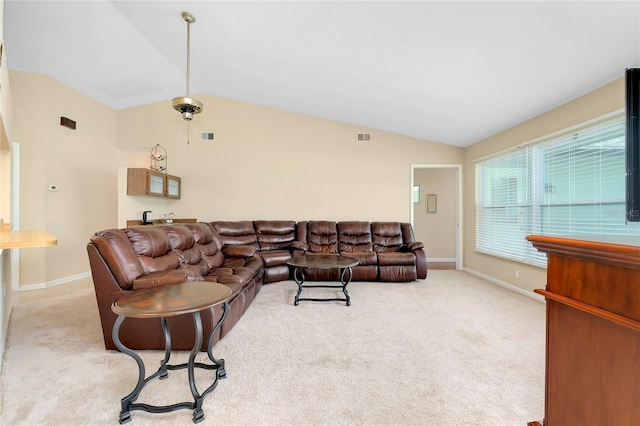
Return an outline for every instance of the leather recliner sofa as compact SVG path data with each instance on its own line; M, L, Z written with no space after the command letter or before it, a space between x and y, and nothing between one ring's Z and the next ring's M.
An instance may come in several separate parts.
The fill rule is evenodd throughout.
M310 221L298 223L296 239L298 242L291 255L296 256L304 254L338 254L355 258L359 261L359 266L354 267L352 280L404 282L427 278L427 262L423 243L415 241L412 228L409 223L393 222L357 222ZM338 280L338 270L317 269L304 272L307 280Z
M263 260L265 273L264 272L265 284L290 279L290 271L286 261L291 258L291 250L295 242L296 230L296 221L272 221L258 220L256 221L215 221L211 223L224 246L248 246L254 248L258 256Z
M96 233L91 239L87 247L105 345L106 349L116 349L111 333L117 316L111 310L111 305L126 292L148 287L192 281L203 281L218 282L228 286L232 289L228 315L214 340L221 338L235 325L261 288L264 272L261 260L254 255L255 251L247 247L226 249L222 246L210 224L203 223L183 225L154 226L107 230ZM123 344L132 349L164 349L164 336L160 322L145 319L127 318L120 330L120 338ZM173 349L192 350L195 334L192 319L189 315L167 317L167 323L171 332ZM204 336L208 335L214 328L222 314L222 308L218 306L201 311Z
M216 282L229 286L232 290L228 315L214 340L224 337L239 320L254 299L263 284L291 279L291 271L286 261L295 255L340 254L358 259L359 265L353 268L352 280L404 282L427 278L427 262L422 242L415 242L411 224L396 222L268 221L254 221L221 221L114 229L98 232L91 238L87 247L106 349L115 349L111 334L117 316L111 311L111 305L126 292L152 286L192 281ZM132 349L164 349L164 335L159 321L129 318L121 325L120 338L124 345ZM172 349L191 350L194 339L194 327L190 316L183 315L166 318L172 337ZM201 312L204 335L209 335L222 315L222 308L218 306ZM335 280L339 279L337 270L310 270L304 272L307 280Z

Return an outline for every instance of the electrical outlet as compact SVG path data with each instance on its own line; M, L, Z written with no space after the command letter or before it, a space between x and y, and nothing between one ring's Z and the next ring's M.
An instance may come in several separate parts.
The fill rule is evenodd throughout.
M57 192L58 190L58 185L53 184L48 186L48 190L52 192Z
M515 273L514 274L516 279L519 279L520 277L520 275L519 270L515 270Z

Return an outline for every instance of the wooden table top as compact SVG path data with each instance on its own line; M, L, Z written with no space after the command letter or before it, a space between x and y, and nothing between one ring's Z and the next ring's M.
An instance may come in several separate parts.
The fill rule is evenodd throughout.
M357 266L359 263L357 259L345 256L334 254L314 254L312 255L306 255L300 256L287 260L286 264L296 267L308 268L327 269L345 268L350 267Z
M52 246L57 245L57 240L55 236L45 231L16 231L4 230L0 232L0 249L26 248Z
M184 283L164 285L128 292L111 305L111 309L116 314L134 318L152 318L167 317L196 312L223 303L228 300L232 293L231 289L223 284L207 282L184 282Z

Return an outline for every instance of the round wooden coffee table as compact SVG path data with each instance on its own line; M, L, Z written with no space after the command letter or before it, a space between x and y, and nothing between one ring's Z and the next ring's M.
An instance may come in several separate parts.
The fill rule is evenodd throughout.
M293 276L294 280L298 286L298 290L294 301L294 305L298 305L300 300L307 301L329 302L332 301L345 301L347 306L351 305L350 296L347 290L347 286L352 278L352 267L359 264L358 260L350 257L338 255L324 254L314 254L312 255L305 255L291 258L285 263L294 267ZM329 269L339 269L340 277L340 285L303 285L305 280L304 268ZM341 288L344 294L345 298L300 298L303 288Z
M122 424L131 421L130 411L139 410L155 413L169 412L181 409L193 409L193 423L200 423L204 418L202 404L204 397L217 387L218 380L227 377L223 359L216 359L212 353L214 336L226 317L228 309L228 300L232 293L230 288L219 283L201 282L185 282L131 291L112 304L111 310L118 315L111 334L116 347L122 352L132 357L137 362L139 370L138 382L133 391L121 400L121 409L119 421ZM145 368L142 358L132 350L124 346L119 337L119 330L126 317L135 318L160 318L165 337L165 355L157 372L145 378ZM143 388L154 378L164 379L168 377L168 370L187 369L190 388L194 402L182 402L166 406L156 406L135 402ZM170 365L169 361L171 353L171 339L166 317L189 314L193 315L195 330L195 341L187 363ZM196 363L195 358L201 348L203 340L203 332L200 311L210 308L223 303L223 313L220 319L208 337L207 353L212 364ZM199 368L216 371L213 383L201 395L196 387L193 368Z

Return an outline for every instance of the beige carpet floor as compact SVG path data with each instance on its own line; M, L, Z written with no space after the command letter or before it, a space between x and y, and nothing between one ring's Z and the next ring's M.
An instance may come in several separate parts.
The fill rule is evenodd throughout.
M350 283L351 304L301 302L296 308L292 303L296 285L291 281L265 285L241 321L215 348L215 355L226 360L228 376L204 402L205 424L218 425L435 425L439 426L484 425L524 426L529 421L542 419L544 407L544 304L460 271L432 270L426 280L410 283ZM2 371L1 425L117 425L121 398L131 391L137 380L137 364L125 354L104 350L95 300L90 286L69 294L57 294L44 300L24 303L14 307ZM165 405L190 399L185 370L171 372L168 380L152 382L137 401ZM166 414L133 411L131 425L193 425L189 409ZM148 350L142 354L149 372L157 369L163 353ZM187 352L176 353L171 362L185 362ZM201 386L209 372L197 374ZM315 289L326 294L333 290Z

